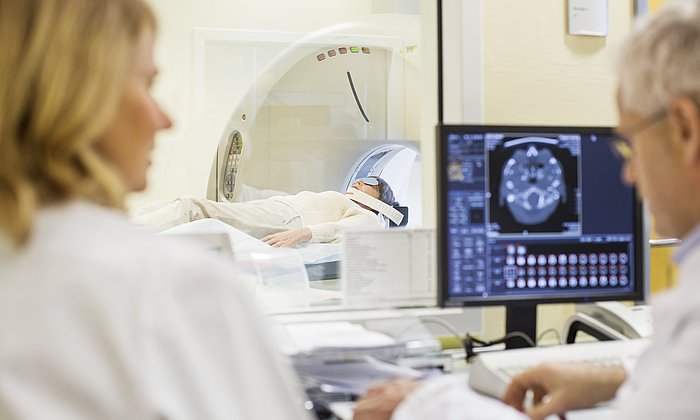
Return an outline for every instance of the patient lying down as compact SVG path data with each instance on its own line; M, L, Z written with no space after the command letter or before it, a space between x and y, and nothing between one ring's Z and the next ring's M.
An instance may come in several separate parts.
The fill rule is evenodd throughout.
M378 216L378 212L391 219L398 224L403 216L391 206L397 205L392 189L386 181L378 177L368 177L356 180L345 194L333 191L328 191L317 193L304 191L295 195L277 196L266 199L232 203L226 203L197 198L183 197L171 201L157 202L136 210L132 214L132 222L161 230L196 220L207 218L217 219L234 227L274 247L290 247L307 242L321 243L332 242L339 242L341 229L364 229L382 226Z

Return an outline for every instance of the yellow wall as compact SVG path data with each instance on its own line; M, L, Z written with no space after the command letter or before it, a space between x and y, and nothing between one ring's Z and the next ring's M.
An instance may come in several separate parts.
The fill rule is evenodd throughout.
M567 34L566 2L558 0L531 0L514 2L509 0L490 0L483 2L484 36L484 119L486 123L507 124L616 125L617 118L614 108L614 60L617 49L631 28L633 21L633 0L617 0L609 2L610 18L608 37L592 37L572 36ZM652 248L650 263L651 293L657 292L675 284L675 268L670 257L674 250L668 247ZM573 305L545 305L538 310L538 333L552 327L560 331L564 322L574 311ZM497 337L503 334L504 314L503 308L486 308L484 336ZM650 10L655 10L667 0L650 0ZM652 233L652 238L659 237Z
M567 2L559 0L490 0L483 2L484 33L484 114L486 123L561 124L615 125L616 119L614 104L614 74L613 62L617 48L631 28L632 20L631 0L617 0L609 2L609 35L605 37L573 36L567 34Z
M674 285L676 281L676 269L672 261L671 256L674 250L670 248L664 247L662 248L652 248L650 255L650 268L651 290L652 294L659 291L666 289ZM649 4L649 8L652 12L656 10L668 0L650 0ZM653 223L651 236L654 240L660 238L653 230Z
M667 2L667 0L650 0L649 3L650 10L653 11L657 9L663 4Z
M618 47L632 26L632 0L610 0L609 36L605 37L568 36L566 2L559 0L489 0L483 2L484 122L495 124L590 125L614 125L617 121L614 105L614 58ZM574 313L573 305L542 305L538 311L538 333L553 327L560 332L566 319ZM484 318L485 322L484 335L491 338L503 335L504 313L503 308L486 308Z
M651 250L650 261L650 274L651 282L650 286L652 294L666 289L676 284L676 268L672 261L671 257L674 251L672 248L666 247L661 248L654 248Z

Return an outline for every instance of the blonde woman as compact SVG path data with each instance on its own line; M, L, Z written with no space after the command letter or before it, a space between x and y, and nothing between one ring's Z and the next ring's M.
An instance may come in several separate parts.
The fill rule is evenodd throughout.
M0 0L0 217L0 419L298 419L306 416L294 377L276 351L252 305L236 285L235 273L222 261L134 229L122 210L125 193L144 189L155 134L172 124L148 91L157 72L151 53L156 20L143 0Z

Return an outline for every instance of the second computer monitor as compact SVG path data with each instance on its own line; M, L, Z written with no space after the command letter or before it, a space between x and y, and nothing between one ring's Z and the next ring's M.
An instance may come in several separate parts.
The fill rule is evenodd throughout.
M643 296L643 257L644 242L642 210L634 189L621 181L622 161L611 152L609 144L613 134L610 128L479 126L450 125L438 127L439 247L439 291L442 304L448 306L502 304L508 305L606 300L640 300Z

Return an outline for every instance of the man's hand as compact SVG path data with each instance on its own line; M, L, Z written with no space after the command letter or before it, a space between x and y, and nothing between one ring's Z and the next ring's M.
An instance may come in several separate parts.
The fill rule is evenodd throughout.
M524 412L523 402L527 391L532 391L533 399L533 406L525 413L533 419L543 419L549 415L558 414L562 419L567 410L591 407L597 403L609 400L613 398L626 377L626 373L622 367L602 367L568 364L547 363L535 367L515 377L507 389L503 398L504 403Z
M292 247L300 243L310 241L312 237L312 233L310 229L303 227L273 234L267 236L261 239L263 242L274 247Z
M391 382L370 388L365 395L357 403L354 410L353 420L389 420L397 406L402 402L404 398L420 385L420 382L408 380L396 380Z

